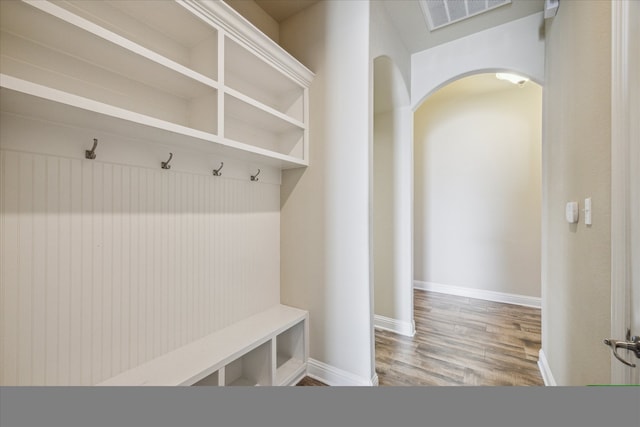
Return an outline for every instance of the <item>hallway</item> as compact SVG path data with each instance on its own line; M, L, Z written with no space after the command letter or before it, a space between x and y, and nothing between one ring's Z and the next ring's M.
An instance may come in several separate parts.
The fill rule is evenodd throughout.
M537 366L538 354L541 342L541 318L539 309L423 291L414 290L416 335L411 338L376 329L376 368L381 386L437 386L472 385L476 386L543 385L543 381Z
M539 309L418 290L414 290L416 335L412 338L381 330L376 330L376 368L380 386L544 386L537 364L541 341L541 317ZM303 386L322 386L326 384L306 376L298 385Z

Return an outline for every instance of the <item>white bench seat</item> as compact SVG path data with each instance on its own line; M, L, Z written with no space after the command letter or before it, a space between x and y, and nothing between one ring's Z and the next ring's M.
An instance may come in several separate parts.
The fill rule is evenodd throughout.
M265 343L270 346L266 359L269 366L264 383L259 385L286 385L306 373L308 317L308 312L284 305L278 305L233 324L225 328L108 379L97 385L104 386L154 386L191 385L216 372L220 372L220 385L224 385L224 371L225 367ZM276 348L279 336L295 327L301 328L297 343L299 351L288 350L281 354ZM292 340L287 339L287 344Z

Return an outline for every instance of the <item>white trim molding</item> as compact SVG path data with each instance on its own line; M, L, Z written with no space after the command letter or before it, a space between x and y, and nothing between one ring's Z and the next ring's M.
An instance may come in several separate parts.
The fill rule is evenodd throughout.
M542 349L540 349L539 354L538 366L544 382L545 386L558 386L554 378L547 360L545 355Z
M308 359L307 371L307 375L312 378L322 382L330 386L375 386L378 382L378 378L376 374L370 379L365 378L324 363L312 358Z
M404 336L413 337L416 333L414 321L408 322L386 317L379 315L374 315L374 327L380 329L385 330L399 334Z
M638 172L632 165L632 120L636 120L632 110L632 96L633 90L632 81L631 52L633 40L632 31L631 1L614 1L612 5L612 21L611 124L611 280L611 338L624 338L625 331L631 322L631 310L629 296L632 263L631 250L631 229L630 216L633 193L631 183L638 179ZM631 371L611 356L611 384L630 384L632 380Z
M414 280L414 289L429 291L484 300L512 304L536 308L541 308L541 298L487 290L469 288L457 286L441 284L433 282L426 282Z

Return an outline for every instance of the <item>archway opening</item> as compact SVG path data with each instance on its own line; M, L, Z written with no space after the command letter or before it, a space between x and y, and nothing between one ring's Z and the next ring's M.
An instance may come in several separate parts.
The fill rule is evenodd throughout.
M441 87L425 99L414 112L414 280L416 289L427 290L434 297L447 294L465 298L464 304L453 307L440 318L423 320L416 306L416 329L429 331L427 336L441 339L437 348L455 358L460 340L467 340L476 347L472 351L498 358L517 356L532 374L525 381L536 382L539 375L536 362L540 346L541 256L541 205L542 87L536 83L515 84L497 79L494 72L461 77ZM503 324L496 302L520 306L525 314L529 309L538 310L537 319L527 314ZM471 384L487 385L510 384L509 379L493 377L486 363L478 363L476 380L471 379ZM440 308L431 300L426 309L436 313ZM515 352L506 357L506 344ZM463 317L470 321L461 324Z

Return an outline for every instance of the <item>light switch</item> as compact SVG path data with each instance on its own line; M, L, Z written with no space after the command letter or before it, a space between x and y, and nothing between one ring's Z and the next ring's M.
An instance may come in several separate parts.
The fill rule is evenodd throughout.
M591 198L586 198L584 204L584 214L585 224L587 225L591 225L592 223L592 203Z
M577 223L578 221L578 203L576 202L568 202L566 206L566 219L570 224Z

